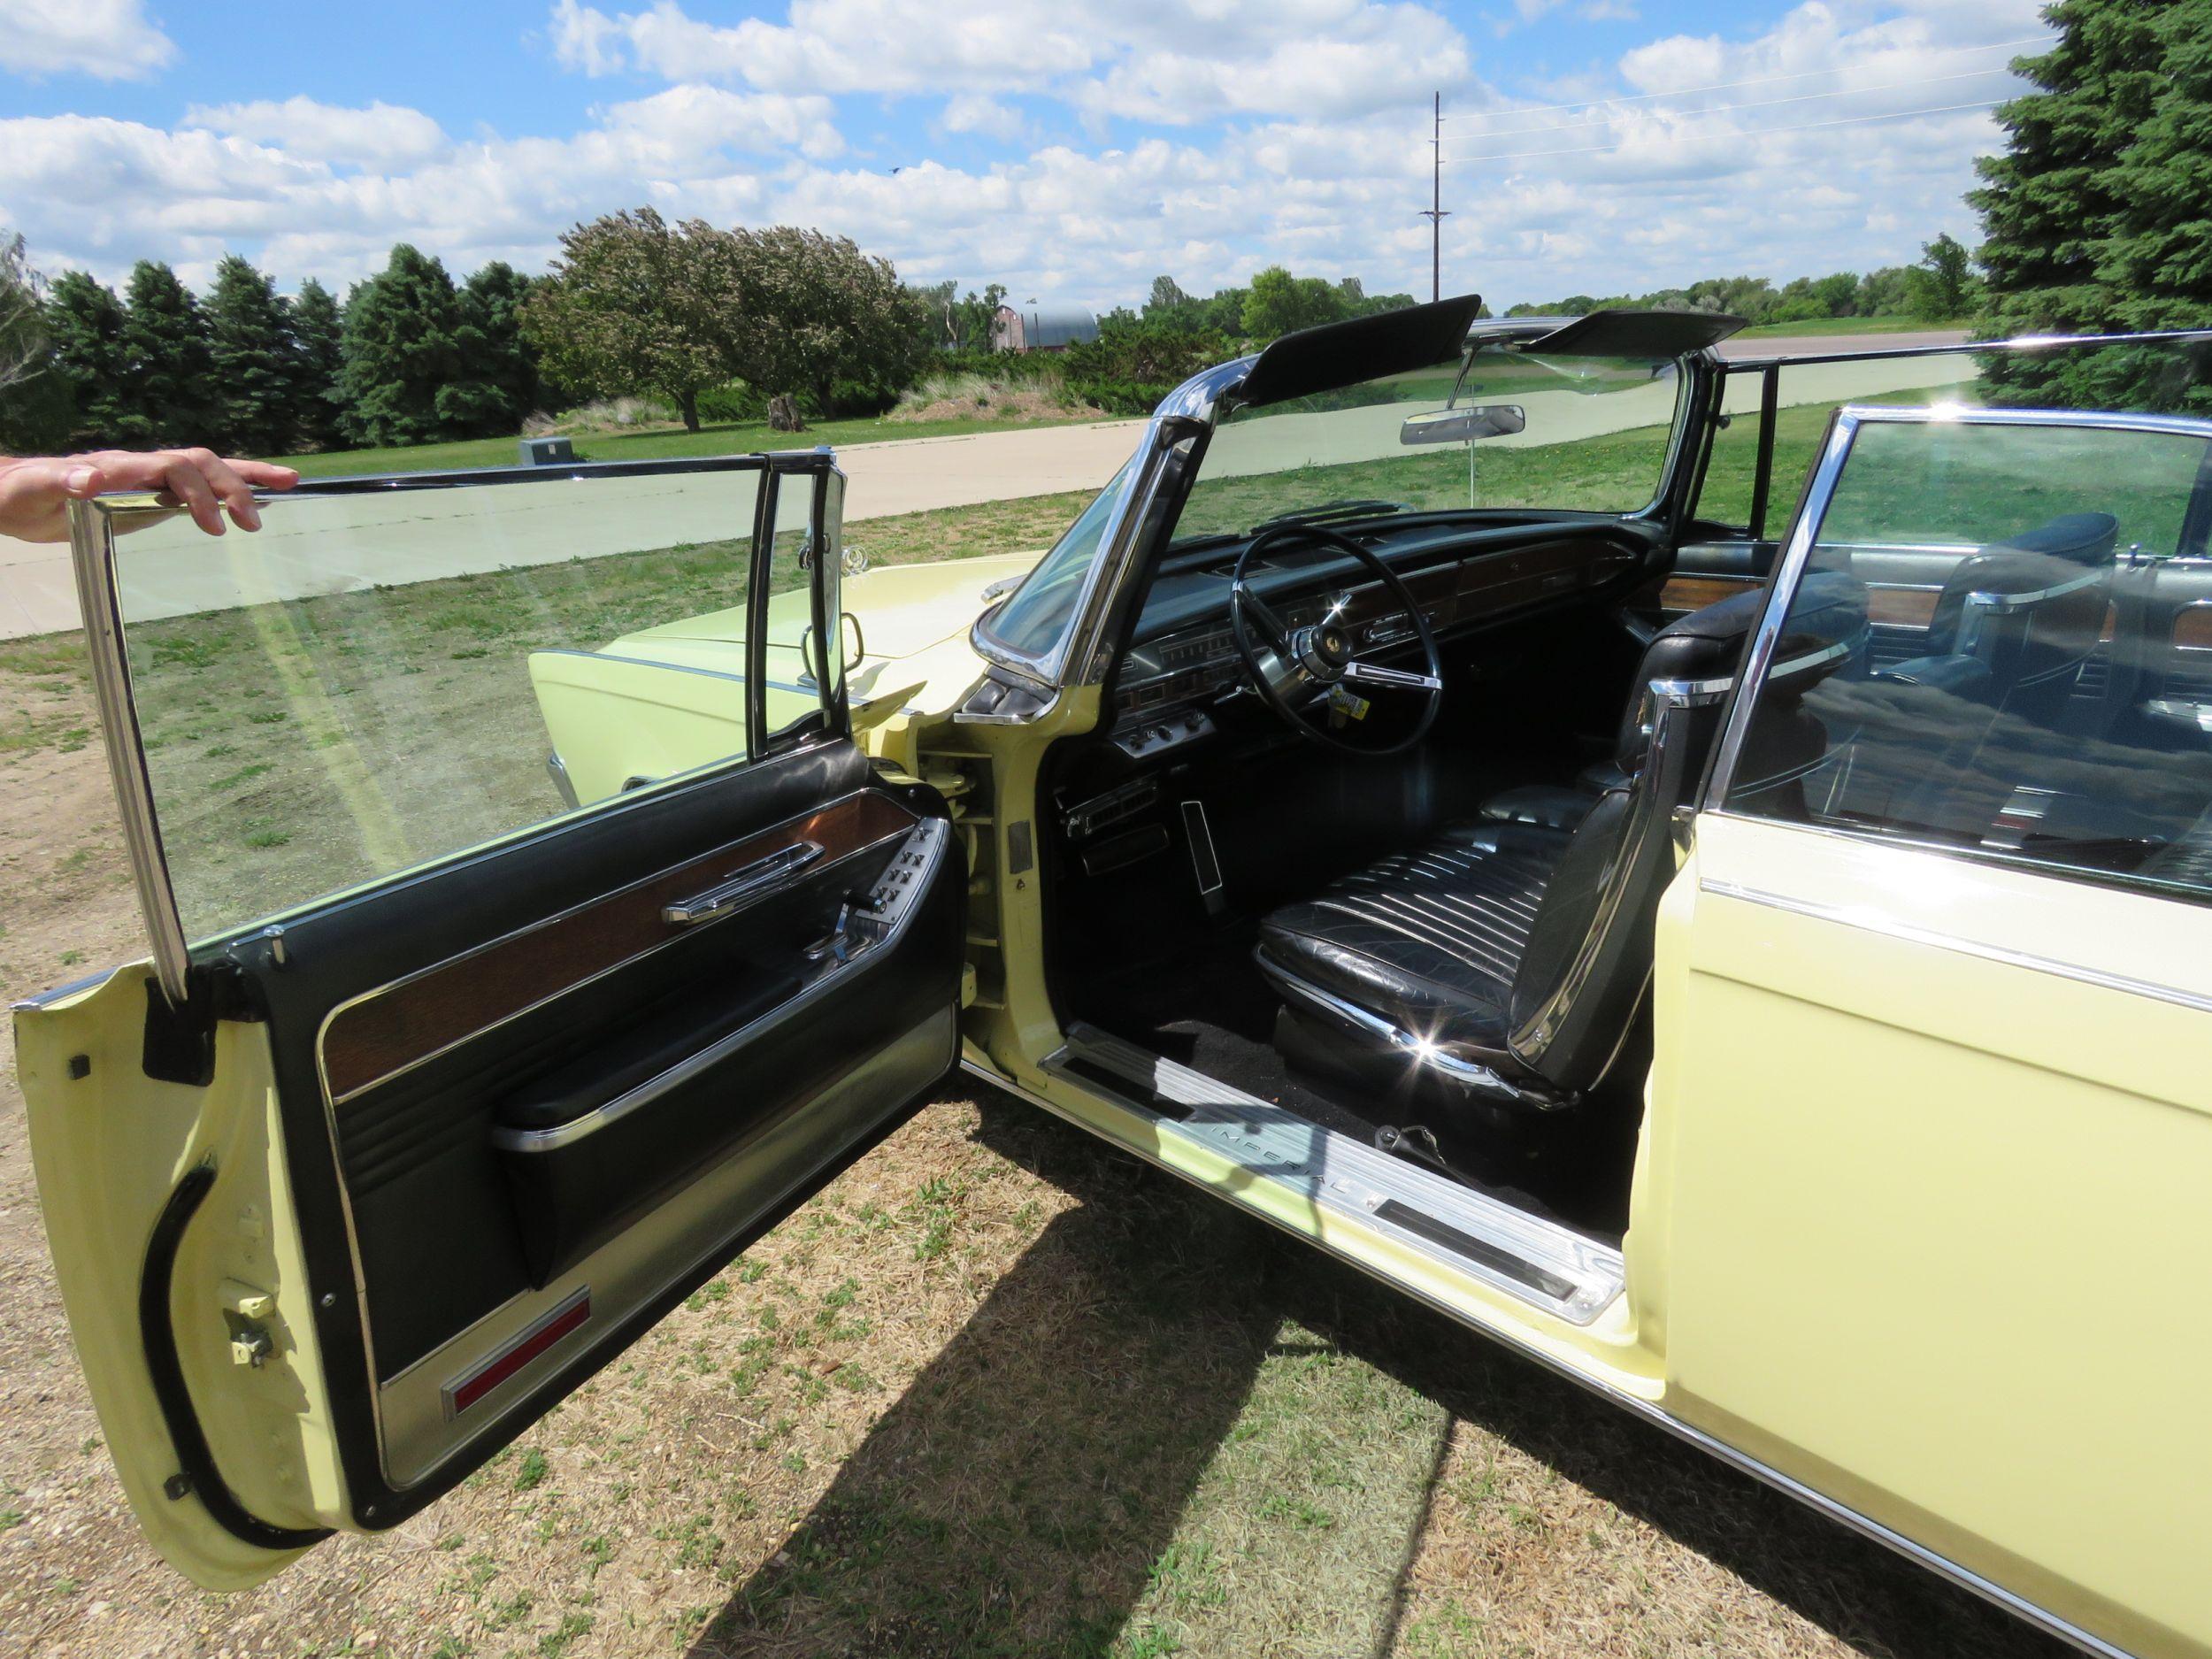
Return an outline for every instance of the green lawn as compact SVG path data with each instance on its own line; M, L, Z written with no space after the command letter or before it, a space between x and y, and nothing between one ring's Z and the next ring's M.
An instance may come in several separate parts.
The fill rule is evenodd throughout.
M1010 421L961 419L926 421L865 418L817 422L797 434L774 432L764 422L710 423L695 434L672 427L635 433L582 434L572 439L578 457L590 461L641 460L808 449L825 443L839 449L874 442L965 435L1023 429L1041 425L1086 424L1080 421ZM309 478L505 466L517 464L518 439L506 437L411 446L334 451L276 457Z
M1740 339L1783 337L1786 338L1961 330L1969 326L1966 319L1932 322L1906 315L1839 318L1761 325L1746 328L1732 337Z

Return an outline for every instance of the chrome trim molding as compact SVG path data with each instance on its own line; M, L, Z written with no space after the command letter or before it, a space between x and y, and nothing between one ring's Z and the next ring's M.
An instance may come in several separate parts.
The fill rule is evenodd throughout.
M341 1095L332 1094L323 1048L329 1026L342 1013L435 973L463 963L661 878L666 869L653 872L624 887L602 894L349 998L328 1010L318 1028L315 1040L316 1066L325 1101L332 1106L341 1105L513 1020L677 942L683 935L678 934L576 980L543 998L485 1025L434 1052L419 1057ZM908 832L902 830L882 836L820 866L818 874L878 849ZM744 838L747 841L802 821L824 809L816 807ZM824 804L826 808L853 798L850 795Z
M2189 1009L2193 1011L2212 1013L2212 996L2161 983L2109 972L2056 958L1919 927L1878 912L1847 909L1710 878L1700 878L1700 893L1754 904L1935 949Z
M710 888L685 900L674 901L662 908L662 920L672 926L691 926L725 918L779 887L824 856L825 849L820 842L809 839L789 845L738 869Z
M799 989L756 1018L580 1117L549 1127L534 1129L494 1127L489 1139L500 1149L525 1154L549 1152L570 1146L663 1097L757 1038L763 1032L801 1018L840 982L850 977L880 949L896 941L909 930L914 912L910 907L900 911L887 925L855 939L849 950L813 958L817 970ZM926 886L943 863L947 835L922 833L927 819L903 837L926 861L915 872L917 886ZM816 855L822 849L810 842Z
M76 590L85 626L95 695L105 738L104 742L137 901L161 988L173 1005L186 1001L188 946L162 842L127 654L120 596L113 557L113 533L105 500L70 503L68 526Z

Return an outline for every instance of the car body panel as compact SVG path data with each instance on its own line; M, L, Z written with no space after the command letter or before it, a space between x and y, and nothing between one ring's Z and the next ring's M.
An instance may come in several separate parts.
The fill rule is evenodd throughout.
M1663 1345L1670 1411L2134 1652L2203 1653L2212 1612L2200 1546L2212 1532L2212 1441L2200 1405L2212 1334L2193 1311L2196 1267L2212 1257L2212 910L1726 814L1706 814L1659 921L1658 1048L1628 1253L1639 1317Z
M744 751L745 608L739 606L624 634L595 651L542 651L531 654L529 670L552 748L579 803L610 799L637 780L670 777ZM868 569L842 579L843 609L859 620L862 654L847 676L849 693L857 704L895 691L902 710L941 713L972 686L982 667L967 636L979 614L994 601L989 590L1027 573L1038 555L1018 554ZM808 625L807 592L800 588L769 600L768 725L772 731L813 706L818 697L798 644Z

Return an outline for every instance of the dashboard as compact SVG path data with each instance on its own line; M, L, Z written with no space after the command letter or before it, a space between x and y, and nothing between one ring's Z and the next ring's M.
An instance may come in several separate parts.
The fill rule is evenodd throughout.
M1632 580L1644 572L1650 556L1640 526L1614 519L1602 524L1557 524L1468 532L1463 526L1393 534L1363 534L1358 539L1384 555L1412 592L1432 632L1440 638ZM1171 557L1148 594L1113 690L1111 741L1132 758L1146 758L1210 734L1214 726L1204 706L1241 683L1242 671L1227 617L1233 550L1217 563L1180 568ZM1356 561L1329 549L1265 561L1248 571L1248 580L1291 628L1316 624L1333 611L1365 652L1379 659L1410 644L1415 632L1395 598Z

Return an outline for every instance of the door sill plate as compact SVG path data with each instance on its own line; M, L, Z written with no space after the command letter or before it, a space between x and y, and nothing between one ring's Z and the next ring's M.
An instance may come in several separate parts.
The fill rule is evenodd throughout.
M1622 1255L1604 1243L1392 1156L1079 1021L1067 1027L1065 1046L1043 1061L1044 1068L1089 1091L1107 1093L1119 1104L1153 1118L1163 1137L1181 1138L1292 1189L1315 1206L1390 1233L1408 1248L1577 1326L1587 1326L1620 1294L1625 1279Z

